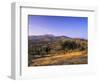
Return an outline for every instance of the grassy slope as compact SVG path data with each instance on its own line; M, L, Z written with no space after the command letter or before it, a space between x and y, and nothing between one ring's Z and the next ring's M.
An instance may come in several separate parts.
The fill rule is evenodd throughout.
M51 56L39 58L38 59L34 59L32 60L32 64L29 66L39 66L52 65L62 65L75 64L87 64L87 60L88 62L87 57L87 52L85 51L74 51L72 52L67 52L64 54L56 54Z

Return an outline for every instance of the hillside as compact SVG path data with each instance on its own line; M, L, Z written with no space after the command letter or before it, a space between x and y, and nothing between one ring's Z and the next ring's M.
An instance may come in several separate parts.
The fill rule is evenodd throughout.
M72 38L65 36L56 36L49 34L45 34L47 35L30 36L28 36L28 66L38 66L53 65L62 65L67 64L65 65L70 64L86 64L87 62L87 40L78 38Z

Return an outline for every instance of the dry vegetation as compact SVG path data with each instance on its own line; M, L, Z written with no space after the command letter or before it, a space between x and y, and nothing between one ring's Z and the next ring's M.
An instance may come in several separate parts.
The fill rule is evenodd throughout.
M77 51L75 52L69 52L65 54L53 55L54 56L45 57L37 59L34 60L33 58L31 66L38 66L51 65L60 65L64 64L62 65L66 64L64 65L69 64L86 64L87 62L87 52L85 51L79 51L81 52Z
M67 37L63 36L57 37L49 35L47 37L47 35L45 36L38 36L30 37L29 39L28 58L28 66L41 66L56 65L65 65L80 64L85 64L89 63L86 61L88 61L87 50L87 40L81 39L74 39Z

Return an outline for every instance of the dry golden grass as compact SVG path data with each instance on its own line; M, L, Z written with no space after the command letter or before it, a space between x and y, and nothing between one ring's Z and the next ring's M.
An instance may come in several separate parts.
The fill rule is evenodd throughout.
M32 60L32 64L29 66L40 66L53 65L62 65L75 64L87 64L87 51L75 51L71 52L66 52L65 54L61 54L53 55L48 57L44 57L36 59L34 59Z

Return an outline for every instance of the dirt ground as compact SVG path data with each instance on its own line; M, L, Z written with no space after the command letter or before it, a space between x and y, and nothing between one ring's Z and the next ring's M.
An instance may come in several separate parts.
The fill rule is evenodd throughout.
M29 66L43 66L56 65L70 65L74 64L72 65L77 64L87 64L88 63L88 59L87 52L85 51L75 51L73 52L68 52L64 54L57 54L46 57L39 58L35 59L32 59L32 64Z

